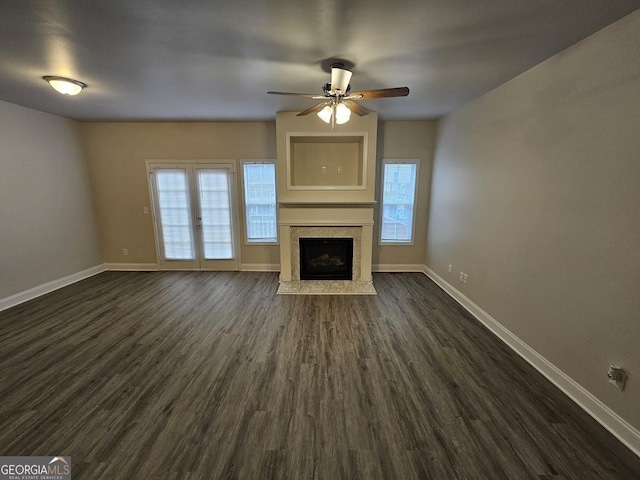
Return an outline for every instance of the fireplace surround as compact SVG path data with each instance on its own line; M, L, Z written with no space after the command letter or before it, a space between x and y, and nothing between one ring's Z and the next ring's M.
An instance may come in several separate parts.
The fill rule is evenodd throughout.
M371 269L373 224L373 206L350 207L322 205L297 205L281 208L279 222L281 261L280 284L279 293L346 294L376 294L372 281ZM352 259L352 280L301 280L300 253L300 238L349 238L353 240Z

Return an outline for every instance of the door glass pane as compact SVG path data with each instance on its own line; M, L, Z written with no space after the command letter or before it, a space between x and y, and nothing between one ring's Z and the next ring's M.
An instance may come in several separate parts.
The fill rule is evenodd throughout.
M167 260L193 260L195 257L194 253L190 206L187 172L182 169L157 169L156 174L157 192L161 224L164 255Z
M204 258L208 260L219 259L234 259L229 182L229 173L227 169L198 170L199 202L200 206L202 231L202 238Z

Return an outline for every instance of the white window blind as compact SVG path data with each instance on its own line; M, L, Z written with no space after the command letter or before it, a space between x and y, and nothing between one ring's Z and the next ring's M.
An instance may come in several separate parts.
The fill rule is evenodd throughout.
M191 260L195 258L191 220L190 197L188 183L187 171L183 169L157 169L156 174L157 193L161 220L164 255L166 259L177 260Z
M408 161L396 162L385 161L383 171L382 219L381 224L381 243L413 243L413 229L415 201L417 163Z
M233 239L230 202L229 173L227 169L208 169L198 171L198 186L200 201L203 249L205 259L229 259L234 258Z
M247 242L264 243L277 242L276 192L275 177L275 165L271 163L244 163L243 173L244 177L246 230Z

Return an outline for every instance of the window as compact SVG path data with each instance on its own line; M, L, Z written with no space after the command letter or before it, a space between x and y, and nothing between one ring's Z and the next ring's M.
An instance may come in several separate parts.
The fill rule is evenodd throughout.
M275 176L275 164L271 162L245 162L243 166L244 194L246 229L246 243L277 243L276 191Z
M380 243L403 244L413 244L417 169L417 160L405 160L399 161L383 160L381 223L381 230Z

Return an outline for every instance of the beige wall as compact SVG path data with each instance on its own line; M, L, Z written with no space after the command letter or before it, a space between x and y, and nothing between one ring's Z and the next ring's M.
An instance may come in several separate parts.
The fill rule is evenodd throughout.
M276 159L275 140L275 122L212 122L208 123L86 123L82 125L87 157L90 168L99 221L103 260L107 263L153 263L157 262L152 217L143 213L143 207L151 207L145 161L153 160L236 159ZM279 264L279 251L277 246L244 246L244 233L242 229L241 242L241 263L246 264ZM123 255L122 248L128 248L129 256Z
M84 160L77 122L0 101L0 246L0 299L89 268L100 264L97 231L89 185L89 176Z
M155 240L151 215L145 215L142 208L150 206L145 160L245 159L276 159L276 135L274 122L213 122L206 123L81 123L86 154L92 177L92 183L98 215L103 261L107 263L127 263L140 264L156 262ZM374 263L395 264L423 264L424 258L429 192L435 121L392 121L381 123L378 158L420 158L420 179L415 246L377 246L377 236L374 242ZM243 245L241 251L241 264L279 264L279 250L277 246ZM128 248L129 256L123 256L122 248ZM376 224L380 216L376 211Z
M428 266L635 427L640 428L640 115L640 12L635 12L440 120L434 167L427 254ZM624 393L607 384L606 372L610 362L621 364L631 375ZM469 273L468 286L456 280L459 270ZM454 265L454 274L447 274L447 264Z
M349 143L331 143L327 142L309 143L297 143L291 146L291 157L290 162L292 174L291 185L296 186L355 186L362 185L363 174L362 169L363 162L362 157L362 143L353 142Z
M436 125L436 121L386 121L379 123L377 155L376 198L377 203L375 213L374 242L373 265L423 265L425 261L425 249L427 233L427 226ZM413 245L379 245L380 204L381 198L380 190L382 166L382 159L419 159L419 172L417 199L416 205L415 240Z

